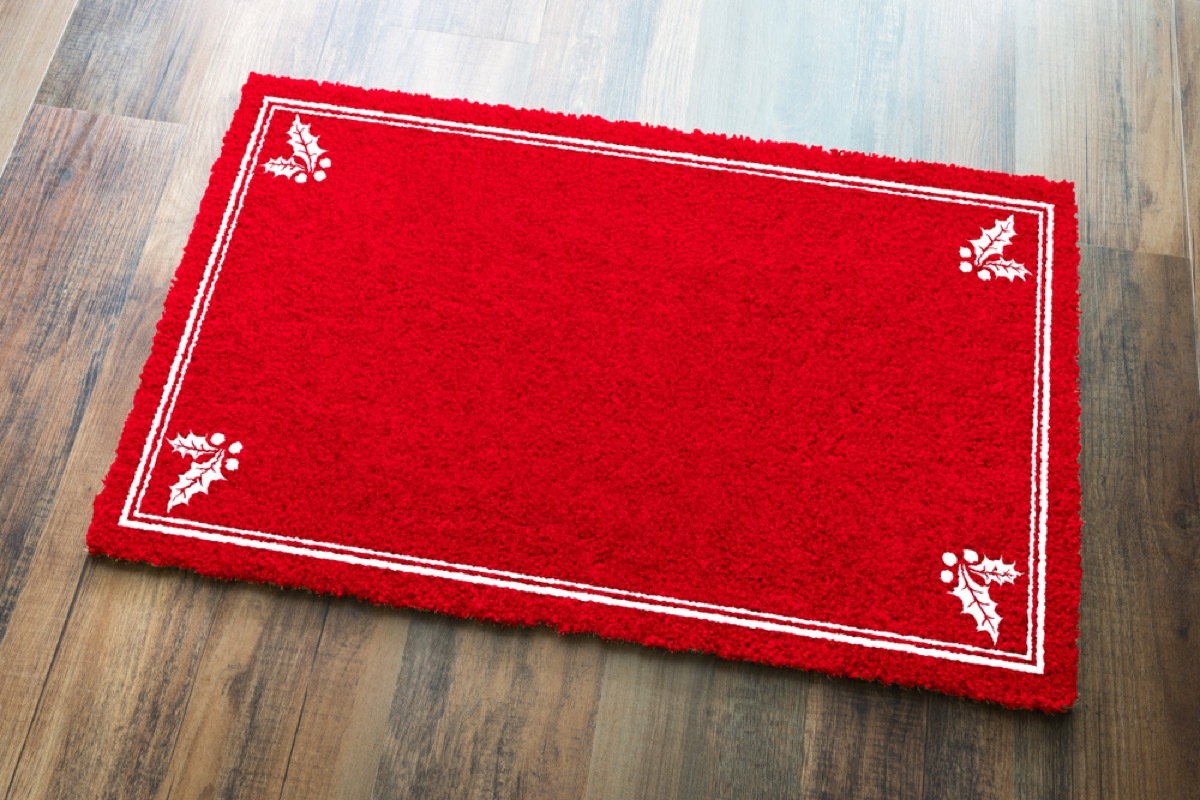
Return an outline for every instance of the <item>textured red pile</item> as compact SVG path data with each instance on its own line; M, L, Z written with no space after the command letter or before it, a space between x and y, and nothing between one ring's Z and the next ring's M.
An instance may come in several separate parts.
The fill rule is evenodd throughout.
M87 539L91 552L507 623L541 624L666 647L939 689L1016 706L1062 710L1075 699L1079 547L1076 224L1073 188L1067 183L633 124L252 75L223 144Z

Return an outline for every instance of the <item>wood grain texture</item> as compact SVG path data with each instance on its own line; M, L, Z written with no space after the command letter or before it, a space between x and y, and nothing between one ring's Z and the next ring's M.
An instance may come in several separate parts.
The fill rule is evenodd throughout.
M1186 205L1185 224L1185 236L1188 247L1187 255L1191 262L1195 295L1194 307L1200 310L1200 242L1196 241L1200 233L1200 105L1200 41L1200 0L1176 0L1173 24L1174 45L1173 54L1175 75L1178 82L1177 111L1180 123L1184 168L1184 193ZM1200 322L1198 322L1198 337L1200 337Z
M114 447L139 369L132 363L149 351L128 352L125 334L138 317L125 306L141 299L136 290L139 257L180 133L177 126L35 106L30 114L0 184L0 282L9 292L0 313L0 419L0 521L0 715L0 783L12 776L78 586L85 557L81 538L91 517L89 507L110 460L99 453L101 447ZM105 364L110 356L132 371L116 380Z
M1120 752L1122 757L1075 763L1074 779L1084 796L1099 796L1119 787L1134 787L1145 796L1186 796L1200 785L1200 694L1196 681L1200 650L1196 627L1200 617L1200 512L1196 501L1200 478L1200 404L1196 396L1197 377L1192 342L1191 274L1187 260L1107 251L1089 251L1081 289L1085 312L1081 341L1084 493L1083 512L1090 532L1084 551L1084 612L1082 616L1080 694L1088 699L1073 717L1076 752Z
M80 0L37 95L49 108L35 109L0 185L0 373L0 783L6 797L193 797L1188 798L1200 787L1200 637L1200 414L1188 231L1198 190L1200 4L1196 0L963 2L959 0L734 3L730 0L398 0ZM246 73L252 70L494 101L1069 178L1078 184L1083 243L1081 343L1085 544L1080 705L1067 716L1021 713L937 695L535 630L514 629L84 558L83 535L150 342L160 307ZM51 22L23 12L0 39L44 41ZM0 97L20 96L25 76L0 71Z
M541 30L547 0L452 0L448 2L429 3L424 0L398 0L387 5L383 12L381 21L387 24L411 29L459 35L491 40L537 43Z
M41 83L75 5L75 0L49 0L32 4L24 0L0 0L0 76L4 76L0 83L0 171L2 171L14 142Z
M165 787L155 796L192 795L231 798L278 796L291 755L290 747L304 700L315 653L329 601L305 593L280 603L282 591L273 587L232 585L225 588L204 643L204 653L198 664L178 729L178 740L166 770Z
M1174 2L1167 0L1130 4L1115 0L1073 0L1051 3L1021 0L1014 56L1018 90L1014 101L1018 148L1016 170L1076 181L1080 205L1080 235L1082 243L1185 257L1185 214L1182 203L1182 169L1173 62L1172 22Z

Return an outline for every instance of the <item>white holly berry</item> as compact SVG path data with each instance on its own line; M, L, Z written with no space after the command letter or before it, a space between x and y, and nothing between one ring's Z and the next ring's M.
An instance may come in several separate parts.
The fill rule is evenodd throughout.
M979 559L978 553L971 549L965 549L963 552L963 557L966 562L972 564L976 563Z
M980 270L977 274L981 280L987 281L991 279L991 275L988 271L984 270Z
M960 271L965 273L973 270L974 268L973 264L967 261L961 261L959 267Z
M218 446L222 444L225 440L224 434L218 432L211 435L210 440L212 444Z
M944 564L950 567L954 566L957 562L957 557L953 553L949 552L944 552L942 559Z
M234 441L229 447L229 452L235 454L240 453L243 448L242 442L238 442Z
M235 471L239 468L239 460L235 458L229 458L225 460L224 465L228 470Z
M940 574L940 578L942 582L946 583L950 583L954 578L954 573L949 570L943 570Z
M322 170L318 170L312 174L316 181L323 181L326 177L326 173Z
M320 159L318 163L319 166L324 169L328 169L331 165L331 160L328 156Z
M295 182L302 184L307 181L307 175L302 172L297 174L294 178Z

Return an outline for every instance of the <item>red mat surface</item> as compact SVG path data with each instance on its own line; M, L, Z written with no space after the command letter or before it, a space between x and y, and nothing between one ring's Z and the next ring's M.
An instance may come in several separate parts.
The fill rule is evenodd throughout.
M1075 698L1079 549L1076 218L1071 184L609 121L252 75L222 146L87 538L93 553L508 623L539 624L671 648L926 687L1022 707L1066 709Z

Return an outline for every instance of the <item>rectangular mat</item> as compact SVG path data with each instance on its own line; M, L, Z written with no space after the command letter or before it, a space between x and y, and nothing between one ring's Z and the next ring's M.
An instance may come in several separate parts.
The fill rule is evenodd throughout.
M87 540L92 553L507 623L538 624L670 648L925 687L1026 708L1064 709L1074 702L1079 571L1076 212L1071 184L739 138L255 75L247 82L177 273Z

